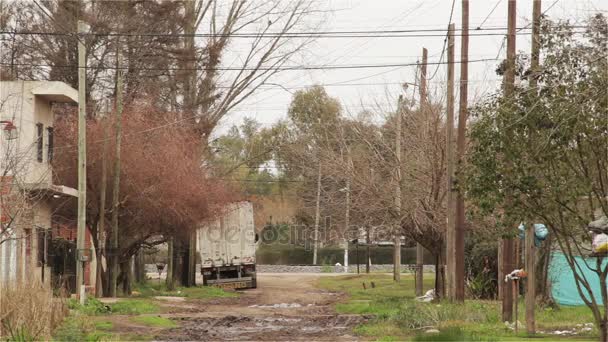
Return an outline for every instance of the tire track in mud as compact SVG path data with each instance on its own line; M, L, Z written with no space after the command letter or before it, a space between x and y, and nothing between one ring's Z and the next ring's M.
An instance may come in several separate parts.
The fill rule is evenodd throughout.
M198 341L202 340L223 341L247 340L252 341L352 341L358 339L353 333L353 328L369 319L369 316L336 314L332 305L343 298L342 294L329 292L315 288L314 283L320 275L285 274L265 275L258 275L258 289L243 291L238 298L229 298L210 301L199 301L189 302L187 308L180 309L180 305L172 306L169 314L163 315L178 322L180 327L164 330L156 336L156 340L177 341Z

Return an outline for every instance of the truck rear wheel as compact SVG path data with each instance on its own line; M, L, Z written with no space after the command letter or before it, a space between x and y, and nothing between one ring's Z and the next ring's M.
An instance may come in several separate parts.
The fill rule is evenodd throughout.
M257 274L254 274L252 277L252 283L251 287L252 289L256 289L257 287Z

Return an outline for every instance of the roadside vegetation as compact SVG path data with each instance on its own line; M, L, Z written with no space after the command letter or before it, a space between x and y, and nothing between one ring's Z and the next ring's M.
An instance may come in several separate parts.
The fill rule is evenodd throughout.
M500 310L500 302L488 300L468 300L463 304L451 304L445 301L428 303L415 301L415 282L413 276L402 276L400 284L394 283L390 275L372 274L368 275L353 275L334 277L321 277L317 285L325 290L345 292L349 298L336 305L336 312L343 314L359 314L374 315L370 321L357 327L354 331L359 335L384 341L412 340L417 341L487 341L520 340L526 339L524 321L524 304L519 305L519 333L515 333L512 326L507 326L501 321ZM529 339L541 339L552 340L559 339L592 340L597 339L598 333L589 323L594 321L591 312L585 307L539 308L536 314L539 333ZM429 276L424 279L424 292L434 287L435 279ZM576 331L576 334L557 334L557 331ZM371 287L372 281L376 287ZM367 290L363 287L365 282Z
M53 341L143 341L152 340L160 330L178 327L178 323L163 315L167 310L169 301L165 300L159 297L173 297L178 298L180 302L218 298L236 297L238 294L221 290L217 288L203 287L177 288L172 291L167 290L164 283L160 284L152 281L134 285L133 297L119 298L116 302L104 301L90 297L83 306L75 299L67 300L69 314L60 326L53 332ZM33 340L26 337L24 340Z
M29 341L48 339L52 332L62 321L67 313L66 301L64 296L55 296L49 287L44 286L39 283L25 283L18 287L0 287L0 340Z

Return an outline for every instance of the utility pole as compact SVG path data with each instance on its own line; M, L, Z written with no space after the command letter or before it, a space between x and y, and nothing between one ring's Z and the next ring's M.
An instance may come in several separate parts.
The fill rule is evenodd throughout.
M321 184L321 163L319 158L318 172L317 183L316 206L315 211L315 222L314 235L313 258L313 265L317 265L318 243L319 228L320 214L320 206Z
M118 269L119 256L118 247L118 215L120 182L121 160L121 143L123 100L123 77L121 67L121 59L119 38L117 38L117 57L116 96L115 131L116 136L115 153L114 176L113 193L111 239L112 261L112 271L110 289L110 296L116 298Z
M463 169L466 139L466 123L468 115L468 57L469 27L469 0L462 0L462 26L461 49L460 82L460 94L457 136L457 178L462 176ZM454 300L460 302L464 302L464 244L465 222L464 194L461 188L463 182L457 179L458 185L456 196L455 217L455 251L454 294Z
M528 334L535 334L535 309L536 287L536 265L535 260L536 254L534 242L535 231L533 222L527 222L525 229L525 269L528 274L526 285L526 295L525 299L526 309L526 330ZM533 7L532 39L531 48L531 64L532 74L530 78L530 87L533 94L536 94L537 80L539 68L540 50L540 32L541 10L542 5L541 0L533 0Z
M400 281L401 261L401 242L400 238L401 220L401 201L402 203L401 194L401 141L402 123L403 97L401 94L398 101L397 114L397 124L395 137L396 155L396 166L395 170L396 174L395 199L395 207L397 214L397 218L393 230L394 246L393 275L394 281L398 282Z
M419 94L420 94L420 103L421 115L426 116L428 115L427 100L427 67L428 51L425 47L422 50L422 59L421 70ZM422 296L423 292L423 284L424 248L420 243L416 243L416 269L415 290L416 296Z
M454 187L453 181L454 165L454 74L454 38L455 24L450 24L448 30L447 58L448 62L447 67L448 67L447 74L448 78L447 89L447 111L446 115L447 119L446 145L447 163L447 215L446 238L446 268L447 296L450 301L455 301L455 283L456 257L454 209L454 195L453 191Z
M507 53L506 68L504 78L504 96L508 103L514 92L515 70L516 34L516 0L508 0L508 23L507 46ZM514 259L515 255L514 246L514 241L512 237L507 237L503 239L502 247L503 249L502 258L503 256L502 271L503 275L509 274L514 269L515 265ZM503 321L512 321L513 317L513 312L514 292L510 291L508 286L504 286L502 292L503 296L502 305L502 317ZM509 234L514 224L507 213L506 227L508 231L505 233ZM507 193L507 201L511 201L512 193ZM503 281L501 278L499 281Z
M350 191L351 183L350 179L351 175L351 163L352 163L350 155L350 151L347 147L347 172L345 194L346 198L345 221L344 238L343 236L344 242L344 272L348 274L348 248L349 244L348 235L350 223Z
M370 249L371 239L370 232L371 228L368 223L366 226L366 274L370 274L371 262L371 256ZM374 182L375 176L374 169L370 167L370 178L371 182Z
M84 272L86 263L85 248L86 216L86 50L83 35L86 30L84 22L80 20L78 22L78 82L79 86L78 93L79 98L78 109L78 206L77 239L77 247L76 288L80 297L80 303L84 304L86 297L84 276Z

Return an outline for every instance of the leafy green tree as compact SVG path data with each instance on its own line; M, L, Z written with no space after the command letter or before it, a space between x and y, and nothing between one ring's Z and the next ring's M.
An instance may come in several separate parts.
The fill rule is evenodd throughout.
M582 264L575 256L588 256L590 240L587 224L595 219L594 213L608 215L608 78L608 20L601 14L589 19L586 34L581 38L570 24L544 21L542 33L542 65L538 73L531 73L524 64L520 78L537 77L537 88L520 85L512 98L505 98L499 94L491 97L473 109L474 121L470 133L469 167L466 184L468 197L473 201L481 215L494 215L504 234L512 235L516 227L504 226L505 222L543 222L549 227L550 233L565 256L574 275L579 294L593 313L604 342L608 337L608 306L602 306L598 298L604 303L608 302L607 278L608 268L603 257L585 258ZM596 280L583 277L582 268L588 268L596 274L602 289L601 293L592 293L591 284Z

